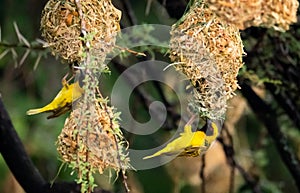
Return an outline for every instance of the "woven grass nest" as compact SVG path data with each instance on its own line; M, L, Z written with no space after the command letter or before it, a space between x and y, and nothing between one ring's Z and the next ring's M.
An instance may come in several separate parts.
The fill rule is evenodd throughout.
M273 27L275 30L284 31L288 30L290 25L297 22L297 11L299 4L298 0L251 0L247 1L243 0L221 0L223 1L215 0L207 0L210 9L211 9L218 15L228 22L236 25L242 30L251 26Z
M236 77L239 70L242 66L243 45L240 36L239 29L235 26L229 24L218 17L203 3L196 3L191 8L187 14L182 18L181 22L173 25L171 33L170 49L171 47L170 57L176 69L182 71L190 80L197 91L195 97L194 106L198 106L200 112L206 116L213 119L217 119L224 115L226 111L226 101L234 95L234 91L238 88Z
M79 62L79 63L84 59L83 48L83 42L81 36L82 23L83 24L88 35L89 40L93 49L108 53L113 48L115 34L120 30L119 21L121 17L121 12L113 6L110 0L84 0L80 1L80 10L77 6L74 0L49 0L45 6L42 13L41 26L42 35L47 42L51 50L53 55L58 56L68 63ZM82 15L82 21L80 16L80 15Z
M76 108L71 113L70 117L66 119L63 129L57 140L57 149L64 162L71 164L75 163L75 169L79 169L81 163L88 163L93 168L98 170L100 174L108 167L117 170L129 168L129 161L124 153L128 145L124 139L120 130L118 123L114 118L115 116L112 107L106 106L104 107L97 103L88 107L84 107L85 103L79 103ZM89 115L85 114L89 111ZM89 109L83 111L82 109Z

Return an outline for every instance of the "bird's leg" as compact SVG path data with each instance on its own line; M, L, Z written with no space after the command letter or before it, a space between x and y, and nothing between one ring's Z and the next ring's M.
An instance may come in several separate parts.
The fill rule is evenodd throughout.
M65 87L66 85L66 88L69 84L67 83L71 80L66 80L67 76L68 78L69 72L67 72L67 74L62 78L61 83L62 81L62 86Z
M78 66L78 65L75 61L74 63L70 63L69 66L69 72L65 73L67 74L62 78L62 84L63 86L68 85L68 84L75 76L77 72L77 68L74 66ZM71 76L68 80L67 77L68 77L71 72Z
M193 114L192 116L186 124L187 125L192 125L192 124L196 117L196 114Z
M74 78L74 74L72 74L72 76L67 80L65 81L68 83Z

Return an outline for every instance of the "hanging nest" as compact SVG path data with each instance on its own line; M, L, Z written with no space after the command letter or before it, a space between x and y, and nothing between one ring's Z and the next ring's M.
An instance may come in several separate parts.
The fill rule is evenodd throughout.
M90 47L96 50L100 50L107 53L110 52L114 44L114 40L112 41L120 28L119 23L121 16L121 12L113 6L110 0L88 0L80 1L80 8L78 8L73 0L49 0L47 4L46 4L42 13L41 26L42 35L48 43L53 55L58 56L69 63L77 62L80 63L83 59L84 55L83 44L83 37L81 33L83 23L85 27L85 30L89 36Z
M239 70L242 66L243 45L240 36L239 31L237 27L229 24L221 19L215 16L215 14L202 3L196 3L191 7L189 12L177 24L173 25L171 32L170 49L170 57L173 62L176 69L182 71L190 80L193 85L196 89L194 105L203 115L213 119L217 119L223 116L226 110L226 101L234 95L234 91L238 88L236 77Z
M84 106L84 103L79 103L76 109L72 111L70 117L66 119L64 127L57 141L57 149L62 158L63 161L68 163L75 169L81 171L82 163L90 165L91 170L98 169L99 173L103 173L104 169L108 167L117 170L117 171L129 168L129 159L125 153L128 145L120 130L118 121L116 120L118 116L113 112L113 108L108 106L103 106L98 103L93 104L88 107ZM83 113L82 109L88 109ZM85 166L82 168L89 168Z
M207 0L210 9L214 11L218 15L228 22L236 25L241 30L252 26L273 27L275 30L284 31L288 30L290 25L297 22L297 11L299 4L298 0L284 0L286 1L278 0L264 0L266 1L258 0L253 0L249 1L241 0L225 0L221 1L215 0Z

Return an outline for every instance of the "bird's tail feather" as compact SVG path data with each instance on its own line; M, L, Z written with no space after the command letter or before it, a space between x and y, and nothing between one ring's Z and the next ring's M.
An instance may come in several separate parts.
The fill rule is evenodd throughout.
M46 105L45 107L33 109L28 110L26 113L28 115L33 115L45 112L49 111L49 109Z

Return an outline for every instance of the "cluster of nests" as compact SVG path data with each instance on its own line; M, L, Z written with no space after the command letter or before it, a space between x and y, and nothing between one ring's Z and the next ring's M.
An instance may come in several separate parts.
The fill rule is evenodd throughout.
M172 26L170 46L170 57L173 62L176 69L181 71L188 77L195 88L193 106L194 110L202 116L212 119L223 119L226 111L226 100L234 96L235 89L239 88L236 78L239 70L243 65L242 58L244 53L242 39L241 41L239 30L252 26L257 26L272 27L277 30L287 30L290 24L296 21L296 13L298 6L298 1L294 0L281 1L277 0L270 0L266 1L256 0L252 1L236 0L226 0L222 1L210 0L205 1L197 1L191 6L189 11L185 14L181 20Z
M226 101L234 95L234 91L239 87L236 78L239 70L242 66L243 46L239 30L252 26L272 27L278 30L287 30L292 22L296 22L296 11L298 7L298 0L288 0L284 1L278 0L253 0L249 1L241 0L225 0L221 1L213 0L197 0L185 15L178 23L174 24L171 31L170 52L170 58L175 64L176 69L182 71L190 80L196 90L193 105L197 112L211 119L222 119L226 110ZM119 23L121 12L112 5L111 0L84 0L75 2L75 0L49 0L42 13L41 28L42 34L53 54L69 64L74 62L81 63L85 58L85 53L88 48L105 55L111 51L115 43L115 37L120 28ZM108 166L118 169L123 167L120 161L119 147L123 140L118 129L118 124L115 120L112 108L95 103L93 104L83 103L83 108L90 112L87 119L81 119L82 113L82 108L73 110L64 127L58 139L58 150L65 162L74 163L80 158L88 158L92 167L98 168L100 173Z
M49 0L45 6L42 13L41 26L42 35L47 42L50 49L53 55L58 57L64 62L68 64L76 63L80 65L86 63L87 54L97 52L93 57L99 55L103 58L114 48L116 33L120 30L119 22L121 18L121 12L113 6L110 0L83 0L79 1L71 0ZM130 167L125 152L127 145L119 128L119 124L116 119L117 115L113 113L114 109L105 104L100 102L94 92L85 90L85 96L90 95L86 93L93 93L89 99L82 97L67 119L57 142L57 149L63 160L79 171L90 168L96 169L101 173L108 167L118 170ZM87 85L93 83L87 82L85 88L92 88ZM85 78L91 78L89 74ZM86 164L89 164L88 168Z

